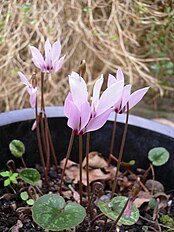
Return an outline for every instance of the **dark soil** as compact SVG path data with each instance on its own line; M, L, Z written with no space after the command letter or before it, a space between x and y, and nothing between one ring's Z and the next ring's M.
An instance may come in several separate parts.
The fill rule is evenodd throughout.
M18 184L13 186L16 192L15 194L10 187L4 187L3 184L4 179L0 176L0 232L6 232L10 231L15 232L44 232L44 230L33 222L31 213L31 209L20 197L20 192L27 190L29 186L21 180L18 181ZM169 232L174 230L168 230L162 225L158 219L158 224L152 220L153 211L144 211L140 209L141 217L135 225L131 226L120 226L120 232L127 232L160 231L164 231ZM92 232L103 232L103 226L106 218L104 216L95 221L92 226L89 226L91 219L94 219L95 216L101 213L94 203L96 199L95 195L91 208L93 209L91 213L85 220L83 224L78 226L75 231L78 232L85 232L83 231ZM44 194L50 192L55 193L58 191L58 185L60 180L61 174L61 168L58 175L53 166L49 173L50 183L49 192L43 182L41 190ZM171 200L171 204L164 209L160 210L159 214L167 214L173 218L174 218L174 205L173 194L172 191L169 195L169 200ZM104 231L109 231L113 221L108 220ZM64 191L68 189L65 185L70 183L69 178L65 178L65 182ZM41 172L41 167L37 166L36 168ZM21 228L16 226L21 223ZM106 191L107 185L105 185L104 191ZM71 196L68 200L74 200ZM84 199L84 205L86 205L85 198ZM39 192L36 193L39 195Z

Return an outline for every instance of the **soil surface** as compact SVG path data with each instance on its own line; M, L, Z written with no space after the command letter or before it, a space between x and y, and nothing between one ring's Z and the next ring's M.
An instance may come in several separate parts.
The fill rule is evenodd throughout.
M42 232L46 231L37 225L32 219L31 210L31 206L28 206L20 197L20 192L24 191L28 191L30 195L40 196L40 190L32 188L21 180L18 180L18 185L13 185L14 191L9 187L3 187L4 179L0 176L0 232ZM159 218L163 214L168 214L172 218L174 218L174 208L173 191L167 193L168 197L168 204L165 208L161 208L157 213L156 219L153 221L154 210L147 209L147 204L144 203L139 209L141 215L138 221L135 225L131 226L119 226L120 232L136 232L165 231L167 232L174 231L174 222L173 224L173 228L167 229L171 227L163 225ZM95 194L93 200L91 204L91 213L86 218L83 224L76 227L76 229L70 231L82 232L86 231L91 232L98 232L109 231L113 221L108 219L106 225L105 225L106 217L102 216L91 225L89 222L94 219L97 215L102 214L98 208L95 204L96 198L97 198ZM49 174L49 184L50 182L49 191L43 182L42 186L40 189L43 194L45 194L49 192L56 193L58 189L58 185L60 181L61 173L60 166L58 173L56 171L54 167L51 167ZM65 184L63 187L63 191L68 193L69 189L67 187L69 183L78 188L78 185L73 185L73 184L70 178L66 176L65 179ZM69 194L65 199L74 201L73 194ZM108 193L109 184L105 183L104 192ZM41 167L37 166L37 170L39 170L42 176L43 176ZM88 204L85 199L85 191L84 194L84 206ZM106 229L104 231L104 224Z

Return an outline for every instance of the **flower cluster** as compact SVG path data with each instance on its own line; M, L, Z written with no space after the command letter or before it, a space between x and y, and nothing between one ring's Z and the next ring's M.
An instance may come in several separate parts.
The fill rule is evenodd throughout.
M127 103L130 109L134 106L140 101L147 91L148 87L139 90L131 94L131 85L124 86L124 77L121 69L118 69L116 78L109 73L108 82L107 88L102 94L100 98L100 92L103 82L103 76L94 83L92 100L91 105L88 100L89 97L86 84L83 78L79 74L72 72L69 76L70 92L67 97L65 101L64 111L66 116L68 117L68 126L72 128L75 134L83 134L87 132L96 130L100 128L104 125L107 120L110 113L113 109L117 113L124 113L127 109Z
M30 96L30 104L32 108L35 108L36 104L36 100L37 96L38 87L33 85L33 84L28 82L27 78L25 76L22 72L20 72L18 73L22 83L26 86L26 89Z
M44 73L48 73L53 74L59 71L62 66L63 65L65 56L64 56L59 59L61 52L61 46L60 41L56 41L52 46L48 38L45 43L44 49L45 51L45 60L40 52L36 47L32 46L30 46L30 50L32 54L32 60L36 67L37 67ZM38 87L34 85L30 84L25 76L22 72L20 72L18 73L22 83L25 85L26 85L27 92L29 93L30 97L30 104L32 108L34 108L36 104L37 95Z
M148 90L148 87L138 90L131 94L131 85L124 85L124 76L121 69L118 69L116 77L110 74L109 73L107 87L105 91L100 95L101 88L103 83L103 76L96 81L93 88L93 94L91 100L89 101L89 95L87 90L87 86L84 80L78 73L72 72L69 76L70 92L67 97L65 101L64 110L65 114L68 118L68 126L72 128L75 134L77 135L96 130L100 128L104 125L107 120L109 115L113 110L117 113L121 114L127 111L127 105L130 109L134 106L141 100ZM56 41L52 46L47 38L44 46L45 52L45 60L39 50L33 46L29 46L32 54L32 60L36 67L40 69L42 73L48 73L53 74L60 70L63 64L65 55L59 59L61 51L61 46L60 41ZM19 72L19 75L22 82L25 86L30 96L30 103L32 108L35 108L38 88L29 83L27 79L23 73Z
M129 84L124 86L120 100L114 105L114 110L115 112L120 114L126 112L127 110L127 104L129 105L129 109L133 108L143 97L146 93L148 91L149 87L146 87L138 90L131 94L131 87L133 87ZM113 75L109 74L107 86L109 87L116 83L122 80L124 85L124 76L121 69L119 68L117 72L117 74L115 78Z
M100 92L103 82L103 77L102 77L96 81L93 90L92 102L90 106L88 99L89 97L86 84L83 78L78 74L73 71L69 77L70 91L65 101L64 111L66 116L68 117L68 126L72 128L76 134L83 134L87 132L96 130L100 128L104 125L108 118L108 117L112 110L112 106L116 104L119 100L121 96L123 87L123 82L119 81L115 83L109 87L103 92L100 97Z
M45 43L44 49L45 51L45 60L40 52L36 47L32 46L30 46L30 48L32 55L32 60L36 67L38 67L41 71L42 72L53 74L60 70L60 69L62 66L63 65L65 56L64 56L59 59L61 51L61 46L60 41L56 41L51 47L51 42L50 44L49 39L47 39Z

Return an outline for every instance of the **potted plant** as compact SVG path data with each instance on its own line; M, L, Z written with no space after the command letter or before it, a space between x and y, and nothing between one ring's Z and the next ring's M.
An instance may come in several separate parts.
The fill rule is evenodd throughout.
M1 189L2 195L3 221L10 216L5 217L4 204L5 200L10 199L5 210L9 211L12 199L21 197L19 203L15 203L14 215L12 220L13 224L10 228L3 222L2 231L9 229L23 231L31 230L40 231L48 230L53 231L70 231L71 227L78 231L112 231L118 228L125 230L134 227L148 232L148 226L154 228L172 228L167 223L162 225L158 223L158 218L161 200L161 196L156 189L155 180L160 180L160 187L164 185L167 191L173 188L172 178L174 174L171 161L167 162L172 149L174 135L171 128L148 120L133 116L129 116L129 110L142 99L148 88L141 89L132 94L130 85L124 85L124 77L122 72L119 68L116 77L109 75L107 88L100 97L100 93L103 77L97 80L94 86L92 100L88 101L88 94L86 85L82 77L85 71L85 62L83 61L79 70L80 74L74 72L69 76L70 92L66 98L64 107L44 107L44 86L45 74L57 72L61 68L64 58L58 59L62 48L58 40L52 47L48 39L45 44L45 60L35 47L30 46L34 63L41 71L41 106L39 111L37 102L38 82L35 73L31 77L31 85L21 71L19 75L30 96L31 109L9 112L0 114L1 122L1 137L0 144L1 166L3 170L7 161L9 170L4 170L0 173L2 177L0 182L7 187ZM146 211L152 216L155 222L148 220L146 227L142 225L144 218L140 220L140 225L134 225L139 219L138 206L133 204L143 190L147 195L141 204L148 203ZM152 174L151 187L147 186L145 181L151 170ZM90 151L96 151L103 154L104 158L97 154L90 154ZM14 162L8 162L12 153L15 157ZM170 171L170 180L166 174L166 169ZM168 203L168 196L163 193L163 197ZM36 168L35 164L40 164L37 168L41 174L41 178ZM66 156L66 159L59 165L60 161ZM166 165L154 168L154 164L158 166L164 164ZM68 119L68 126L63 111ZM77 163L70 163L70 158ZM22 169L16 170L15 164L19 169L23 165ZM116 130L116 114L117 116L117 129ZM70 176L75 173L74 179ZM137 173L137 168L142 169ZM161 221L165 219L161 216ZM67 172L68 168L71 175ZM111 111L115 112L110 115Z

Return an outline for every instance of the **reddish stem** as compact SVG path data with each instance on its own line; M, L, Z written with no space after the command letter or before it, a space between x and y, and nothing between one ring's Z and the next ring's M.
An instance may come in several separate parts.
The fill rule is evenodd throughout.
M23 163L24 168L27 168L26 164L23 157L21 157L22 165Z
M82 147L83 149L82 139L82 135L79 135L79 176L80 178L79 183L79 187L80 201L81 206L82 204L82 190L83 186L82 179L82 160L83 154Z
M45 123L47 130L47 131L49 142L50 147L52 156L53 156L54 163L57 171L58 173L58 164L55 151L54 148L54 147L50 131L47 118L45 113Z
M65 173L66 168L71 152L73 143L75 134L74 133L73 131L72 131L69 143L68 150L67 151L65 164L63 169L61 178L59 190L59 194L62 194L62 188L63 180Z
M128 126L129 112L129 105L127 102L127 109L126 120L123 133L121 145L118 158L117 167L114 181L112 189L112 193L111 198L113 197L117 186L118 179L118 175L121 163L122 156L125 143L127 131Z
M115 138L116 129L117 117L117 113L115 113L115 116L113 126L112 135L110 149L110 153L108 163L108 167L110 165L111 161L111 155L113 155L113 151Z
M90 190L89 175L89 151L90 137L90 133L88 132L86 136L86 170L87 184L87 200L89 206L90 203ZM89 207L86 208L89 210Z
M37 116L36 119L36 126L37 138L39 150L40 157L42 166L44 172L45 180L46 185L49 186L48 177L45 166L45 163L43 153L41 141L40 136L39 121L39 116Z

